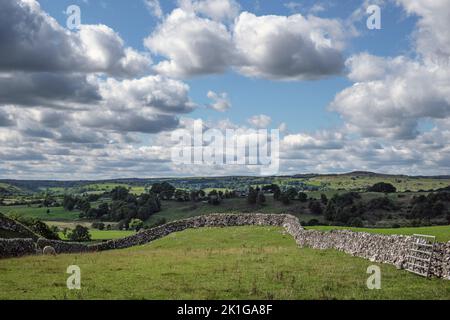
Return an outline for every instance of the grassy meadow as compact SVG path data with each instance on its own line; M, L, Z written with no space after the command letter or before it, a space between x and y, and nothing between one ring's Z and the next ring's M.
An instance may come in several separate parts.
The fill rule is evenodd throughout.
M116 250L98 253L51 256L33 256L16 259L0 260L0 299L441 299L450 300L450 282L439 279L428 280L388 265L380 264L382 279L380 290L369 290L366 286L367 268L372 262L333 250L299 249L292 238L277 227L235 227L223 229L199 229L180 232L146 245L122 250ZM81 290L69 291L66 287L66 270L69 265L78 265L81 269Z

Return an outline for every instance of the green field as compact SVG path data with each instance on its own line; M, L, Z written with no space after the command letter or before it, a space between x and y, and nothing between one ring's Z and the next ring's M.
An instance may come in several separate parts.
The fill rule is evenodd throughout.
M372 262L333 250L299 249L292 238L279 228L271 227L237 227L222 229L197 229L176 233L147 245L126 249L98 253L52 256L33 256L14 259L0 260L0 299L446 299L450 299L450 282L439 279L428 280L388 265L381 265L381 290L370 290L366 288L367 268ZM68 265L78 265L81 269L81 291L69 291L66 287Z
M388 234L411 235L416 234L431 235L436 237L436 241L445 242L450 241L450 226L437 226L425 227L403 228L391 228L387 229L367 228L338 227L332 226L315 226L313 227L307 227L307 229L311 229L323 231L338 230L349 230L361 232Z
M76 210L72 211L65 210L63 207L54 207L50 208L24 205L18 206L0 206L0 212L4 214L16 214L20 215L34 218L38 218L42 220L57 221L71 221L79 219L79 211ZM49 212L46 211L49 210Z
M91 235L91 240L95 241L102 240L107 240L124 238L131 235L135 234L135 232L133 231L111 230L100 230L90 229L89 231ZM67 239L62 232L59 232L59 235L62 240L67 240Z

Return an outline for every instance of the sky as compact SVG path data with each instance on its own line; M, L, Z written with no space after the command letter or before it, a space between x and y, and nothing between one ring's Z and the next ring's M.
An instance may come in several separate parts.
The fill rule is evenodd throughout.
M450 174L450 39L447 34L450 27L450 0L331 0L327 1L187 0L99 0L3 0L0 4L0 178L77 180L134 177L257 175L258 171L249 165L181 164L173 162L171 152L176 143L171 138L174 133L192 130L194 121L202 120L205 129L280 129L280 162L278 174L316 173L339 173L359 170L416 175ZM380 10L380 29L368 29L367 20L372 18L367 8L375 4ZM73 15L67 11L72 4L79 7L81 24L72 29Z

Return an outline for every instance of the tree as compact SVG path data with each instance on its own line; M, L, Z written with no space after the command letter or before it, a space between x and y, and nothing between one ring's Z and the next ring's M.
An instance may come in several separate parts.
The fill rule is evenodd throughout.
M302 202L306 202L308 198L307 194L303 192L299 192L298 197L299 201Z
M274 184L271 185L274 198L274 200L279 200L281 193L281 191L278 185Z
M68 236L69 240L77 242L84 242L89 241L91 240L91 236L89 232L88 228L80 225L77 225L74 230L71 231Z
M328 201L328 199L326 195L325 194L321 194L321 200L322 204L327 205Z
M349 223L350 228L351 227L364 227L363 221L358 217L353 217L355 218L351 218L348 223Z
M175 187L171 185L171 184L167 182L162 182L164 183L156 183L152 185L151 192L158 195L163 199L168 200L172 199L173 196L175 191Z
M250 187L249 187L247 199L248 203L252 205L257 203L258 193L254 188Z
M132 219L129 224L129 228L134 230L137 231L138 231L143 228L144 224L142 220L138 219Z
M261 191L259 192L258 193L256 203L259 205L263 205L261 204L265 203L266 199L264 194L265 193Z
M91 226L92 228L100 230L104 230L105 228L105 224L101 222L93 222Z
M368 192L375 192L390 193L394 193L397 191L395 187L392 184L383 182L378 182L380 183L377 183L367 189Z
M321 215L323 213L322 206L320 202L316 200L314 200L309 203L309 208L312 214L319 215Z
M279 198L279 200L285 205L289 205L290 203L290 198L288 193L286 192L282 192Z
M113 201L117 200L121 200L125 201L127 198L129 194L129 189L126 188L122 186L116 186L110 193L111 197Z

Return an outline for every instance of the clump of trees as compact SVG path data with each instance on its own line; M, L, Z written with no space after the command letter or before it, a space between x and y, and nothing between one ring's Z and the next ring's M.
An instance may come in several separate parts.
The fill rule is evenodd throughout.
M411 206L410 216L411 218L426 219L435 218L441 216L447 215L448 213L447 205L450 200L450 192L444 192L431 193L426 196L424 195L416 196L412 198L410 206Z
M367 189L368 192L372 192L389 193L395 193L397 190L392 184L383 182L379 182L368 188Z
M80 225L77 225L73 230L68 232L67 236L70 241L79 242L84 242L91 241L91 236L88 228Z

